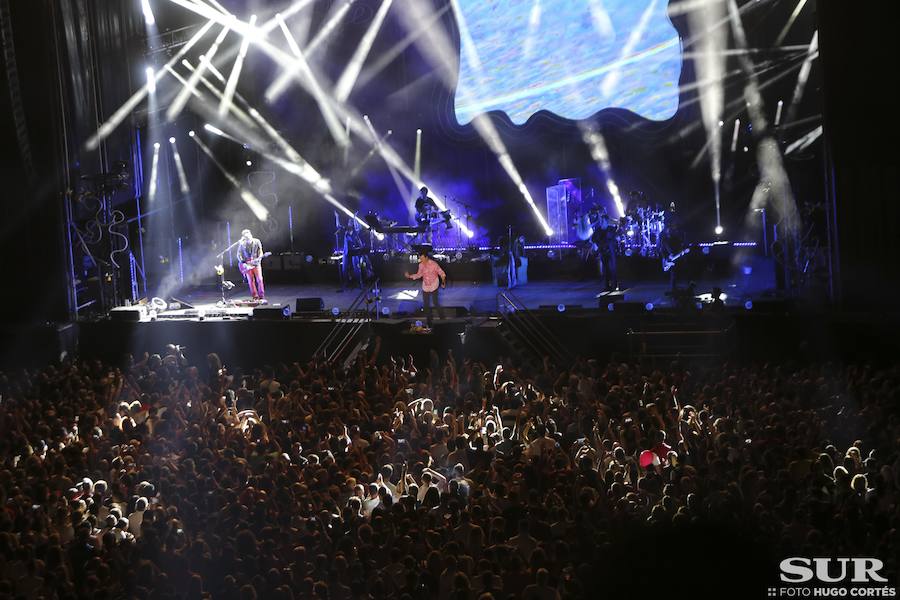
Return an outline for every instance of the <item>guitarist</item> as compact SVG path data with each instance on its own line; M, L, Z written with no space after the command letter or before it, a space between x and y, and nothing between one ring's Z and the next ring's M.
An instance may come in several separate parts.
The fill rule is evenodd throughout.
M266 304L265 293L261 262L263 257L263 249L261 241L253 237L250 229L244 229L241 234L241 239L238 245L237 254L242 267L242 271L246 278L250 287L252 299Z
M686 244L683 232L676 218L672 218L660 236L661 253L664 259L668 258L673 264L669 270L670 286L672 291L676 291L679 268L679 254L686 250Z

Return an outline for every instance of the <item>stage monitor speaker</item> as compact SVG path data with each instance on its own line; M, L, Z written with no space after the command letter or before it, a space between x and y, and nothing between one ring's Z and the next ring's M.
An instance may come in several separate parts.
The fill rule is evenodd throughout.
M251 318L257 320L285 320L290 318L291 314L291 309L289 305L276 304L274 304L263 306L258 306L253 309Z
M638 314L647 312L647 303L630 301L624 301L614 302L610 301L600 306L600 308L604 308L618 314ZM612 310L609 309L609 305L613 306Z
M617 290L619 291L601 292L594 297L598 300L598 307L602 309L608 308L609 303L620 303L626 301L625 290Z
M446 318L458 318L467 317L471 314L468 308L463 306L445 306L443 308L444 314ZM432 310L436 312L437 308Z
M560 305L540 305L538 310L544 311L563 312L573 310L582 310L584 305L578 304L562 304ZM560 306L564 307L562 311L560 311Z
M325 308L325 304L323 299L319 297L305 298L301 298L297 297L295 305L295 312L299 313L306 312L324 312Z
M112 308L109 314L110 321L127 322L137 322L142 320L147 314L146 306L142 305L138 305L134 306L125 306Z
M170 310L172 304L176 303L181 305L177 308L175 310L182 308L187 309L194 309L195 307L190 303L172 296L170 302Z
M398 304L394 314L407 315L413 315L422 312L422 306L421 302L416 302L405 300L401 300Z

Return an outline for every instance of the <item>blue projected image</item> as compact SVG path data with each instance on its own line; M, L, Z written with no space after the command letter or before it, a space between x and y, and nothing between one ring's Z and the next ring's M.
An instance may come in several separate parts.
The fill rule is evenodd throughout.
M568 119L579 120L588 118L605 108L623 108L647 119L664 120L672 117L678 109L678 86L682 62L681 41L667 14L668 0L453 0L461 41L460 69L455 102L456 117L460 124L467 124L479 114L496 110L505 112L515 124L524 124L536 111L545 110Z

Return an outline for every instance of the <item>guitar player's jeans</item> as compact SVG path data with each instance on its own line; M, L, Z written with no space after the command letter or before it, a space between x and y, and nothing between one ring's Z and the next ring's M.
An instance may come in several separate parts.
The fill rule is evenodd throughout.
M251 295L254 298L265 299L265 294L262 270L261 265L250 269L246 273L246 277L250 287Z

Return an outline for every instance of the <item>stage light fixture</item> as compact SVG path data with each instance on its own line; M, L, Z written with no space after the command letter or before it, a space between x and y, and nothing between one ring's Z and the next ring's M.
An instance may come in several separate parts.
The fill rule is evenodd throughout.
M160 148L160 144L161 143L157 142L153 144L154 149L157 150Z
M145 68L146 80L146 84L147 90L149 94L154 94L156 91L156 76L154 68L150 66Z
M149 0L141 0L141 6L146 25L151 27L155 25L156 23L155 17L150 4Z
M645 308L647 312L651 312L653 311L655 307L653 303L651 302L649 302L645 304Z
M176 138L174 137L170 137L168 140L170 144L174 144L176 142Z
M615 303L611 303L613 302L609 303L608 303L606 309L607 307L608 312L614 312L615 308Z
M744 304L744 308L749 311L750 309L751 311L753 307L753 303L752 300L746 300Z
M253 163L251 162L253 161L247 160L245 164L246 164L247 167L252 167Z
M190 137L194 137L195 136L195 132L194 130L190 130L188 133L189 138Z
M335 317L339 316L341 312L339 307L333 307L331 310L331 314Z
M724 231L724 229L721 225L717 225L714 230L715 234L718 235L722 235Z
M563 304L558 304L557 307L557 311L560 313L564 313L566 310L566 306Z

